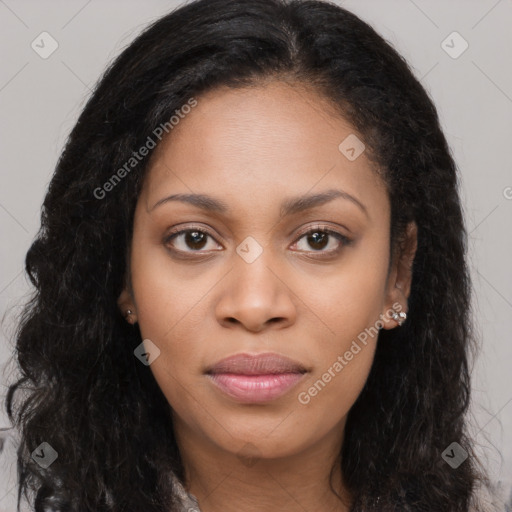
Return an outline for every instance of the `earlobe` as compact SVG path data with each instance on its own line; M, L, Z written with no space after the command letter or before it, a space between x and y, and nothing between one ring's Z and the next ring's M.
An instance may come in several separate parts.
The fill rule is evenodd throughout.
M135 307L132 296L125 286L117 301L117 304L121 312L121 313L128 323L132 324L136 323L137 319L136 318Z

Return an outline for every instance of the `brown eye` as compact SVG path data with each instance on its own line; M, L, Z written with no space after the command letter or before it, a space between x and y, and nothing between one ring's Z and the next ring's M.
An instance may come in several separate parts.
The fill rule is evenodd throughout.
M193 253L194 252L206 252L209 250L215 250L215 247L208 248L209 239L213 239L213 237L207 232L201 229L195 228L186 229L177 231L170 234L164 241L166 245L171 245L172 250L179 252Z
M303 246L302 250L306 252L316 252L327 255L332 255L340 251L343 246L350 244L351 240L342 234L325 227L320 226L311 228L306 232L301 235L295 245L300 246L300 242L304 240Z

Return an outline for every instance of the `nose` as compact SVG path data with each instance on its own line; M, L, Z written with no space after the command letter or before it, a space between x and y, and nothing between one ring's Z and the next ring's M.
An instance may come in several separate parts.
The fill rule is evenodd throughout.
M234 266L223 281L223 286L216 305L216 316L219 323L225 327L241 326L248 331L259 332L271 327L282 328L289 326L295 322L297 313L292 290L284 272L280 271L280 267L272 262L269 252L265 250L255 261L249 263L236 255L234 259Z

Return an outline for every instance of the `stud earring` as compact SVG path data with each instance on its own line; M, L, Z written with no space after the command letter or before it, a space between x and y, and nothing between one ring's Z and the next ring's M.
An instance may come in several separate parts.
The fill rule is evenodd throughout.
M130 323L134 323L131 318L130 318L133 313L130 309L127 309L125 312L125 319Z
M394 311L391 317L394 320L398 323L398 326L401 326L405 321L407 317L407 314L404 312L396 313L398 312Z

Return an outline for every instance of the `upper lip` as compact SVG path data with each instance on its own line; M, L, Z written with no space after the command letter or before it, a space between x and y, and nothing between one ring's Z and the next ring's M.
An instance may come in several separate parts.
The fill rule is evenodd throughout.
M240 353L223 359L208 368L206 373L210 374L229 373L245 375L261 375L291 373L304 373L307 371L303 365L287 357L274 353L266 353L253 355L246 353Z

